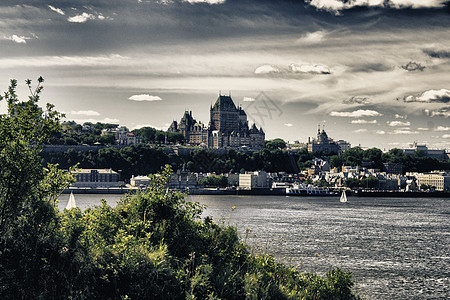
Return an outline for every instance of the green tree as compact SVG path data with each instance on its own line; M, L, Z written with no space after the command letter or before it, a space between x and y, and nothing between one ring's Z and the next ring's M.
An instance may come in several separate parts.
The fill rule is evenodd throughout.
M283 139L279 138L277 138L272 140L266 141L265 140L265 145L266 149L272 150L281 149L282 149L286 148L286 143Z

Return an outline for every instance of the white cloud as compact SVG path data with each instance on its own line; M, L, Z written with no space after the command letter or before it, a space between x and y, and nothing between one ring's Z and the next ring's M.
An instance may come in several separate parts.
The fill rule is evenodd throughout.
M0 66L9 68L25 66L28 67L47 67L74 66L118 66L128 64L130 58L115 54L105 56L46 56L24 57L0 58Z
M244 97L243 100L245 102L254 102L255 100L255 98L249 97Z
M155 96L147 94L141 94L139 95L133 95L128 98L129 100L136 101L161 101L162 99L161 97L157 96Z
M352 119L351 124L377 124L377 120L373 120L369 121L361 119L357 119L359 120L353 120Z
M87 20L91 20L96 19L95 15L84 12L80 15L78 15L71 17L69 17L68 20L69 22L78 23L83 23L87 21Z
M304 64L300 65L296 64L293 64L289 65L289 71L295 73L301 73L320 74L331 74L331 72L329 68L325 66L321 65Z
M432 117L439 116L449 118L450 116L450 107L444 107L434 111L427 109L424 110L424 111L426 115Z
M419 132L418 131L414 131L403 129L397 129L392 132L389 134L398 135L404 135L415 134L419 134Z
M65 13L62 9L54 7L50 5L47 6L53 11L61 15L65 15Z
M375 133L379 135L383 135L387 133L386 132L382 130L377 130Z
M446 134L442 135L442 138L446 139L450 139L450 134Z
M382 116L382 114L376 111L372 110L355 110L357 111L349 112L334 112L334 111L330 113L330 116L341 117L350 117L354 118L367 117L371 117Z
M71 111L70 114L73 115L77 115L94 116L99 116L100 114L101 113L91 110L84 110L86 111L80 110L82 111Z
M429 131L429 128L425 128L421 127L419 128L417 128L417 130L422 131Z
M288 127L292 127L294 125L290 123L285 123L284 125Z
M395 119L407 119L407 115L402 116L404 115L395 114Z
M439 126L435 128L434 131L450 131L450 127Z
M394 127L409 126L411 125L411 123L407 121L406 122L398 121L389 121L387 122L388 126Z
M444 6L444 0L355 0L351 1L335 0L310 0L309 4L319 9L330 11L334 12L335 14L339 14L341 10L348 9L359 6L378 7L387 7L399 9L406 8L411 8L415 9L422 8L439 8Z
M409 7L417 9L418 8L434 8L443 7L445 1L441 0L389 0L387 4L391 7L398 8L402 8Z
M269 65L264 65L259 67L253 72L256 74L267 74L276 73L280 73L280 70L276 67Z
M358 129L353 131L355 133L362 133L367 132L367 129Z
M187 2L191 4L202 3L207 3L212 5L213 4L222 4L226 2L226 0L183 0L183 2Z
M439 90L429 90L424 92L419 96L410 96L404 97L404 101L407 102L422 102L427 103L432 102L449 103L450 101L450 90L445 89L441 89Z
M21 36L13 35L9 37L8 38L8 39L16 43L21 43L26 44L26 40L28 39L30 39L24 36Z
M94 123L100 122L101 123L118 124L120 124L120 120L112 118L107 118L109 117L102 119L74 119L72 120L78 123L78 124L82 124L87 122Z
M322 31L318 31L314 32L308 33L303 36L297 41L298 43L309 44L313 44L320 43L323 41L326 34L326 32Z

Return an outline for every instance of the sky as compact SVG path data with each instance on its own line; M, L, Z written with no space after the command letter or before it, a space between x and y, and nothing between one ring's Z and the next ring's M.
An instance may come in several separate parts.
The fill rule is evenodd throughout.
M180 119L185 110L190 110L196 120L208 124L210 105L215 102L219 94L231 96L236 104L246 110L250 122L264 129L267 139L282 138L287 141L307 142L308 137L316 137L318 126L335 140L347 140L352 146L375 147L382 149L405 148L414 142L438 149L450 149L450 3L442 0L135 0L79 0L39 1L2 0L0 4L0 91L6 91L11 77L19 81L19 96L24 100L28 95L24 80L45 78L42 103L53 103L57 110L66 114L66 120L116 123L132 129L148 126L166 130L172 121ZM5 113L5 103L0 103L0 112Z

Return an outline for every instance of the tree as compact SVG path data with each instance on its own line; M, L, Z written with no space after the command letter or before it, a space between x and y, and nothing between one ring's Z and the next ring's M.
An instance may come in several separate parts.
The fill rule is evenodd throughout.
M277 138L272 140L266 141L265 142L265 147L270 150L282 149L286 148L286 143L283 139L279 138Z
M39 153L43 146L53 135L61 129L59 122L62 115L55 111L53 105L47 104L45 110L38 106L40 96L44 79L39 76L37 86L33 89L31 80L25 81L31 93L27 101L21 103L16 95L17 80L11 80L11 84L4 96L0 96L0 101L6 101L8 108L7 114L0 116L0 280L2 284L0 295L5 293L12 298L29 298L41 296L42 275L53 271L51 266L53 262L43 258L54 249L54 244L58 244L58 215L55 203L63 187L67 187L72 180L70 173L59 170L56 165L48 165L44 168L40 163ZM52 285L51 279L45 283Z

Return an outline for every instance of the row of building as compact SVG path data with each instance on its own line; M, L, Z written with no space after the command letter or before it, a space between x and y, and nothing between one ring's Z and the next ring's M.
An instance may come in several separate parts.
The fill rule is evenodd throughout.
M450 173L443 172L421 173L392 174L364 168L344 166L339 172L335 169L327 171L322 171L316 174L302 174L268 173L263 171L247 172L240 174L234 173L224 174L227 178L229 187L244 189L269 188L282 184L288 185L305 180L309 178L311 182L327 182L331 188L340 188L344 187L347 179L352 179L361 180L365 178L374 177L378 179L378 185L375 189L384 190L403 190L408 191L420 189L422 186L426 186L437 191L450 191ZM85 188L116 188L124 185L124 182L120 181L120 175L116 172L110 169L81 169L74 172L76 181L72 187ZM213 174L194 173L184 170L178 170L169 177L168 184L168 188L181 190L188 189L195 189L203 187L198 183L202 179ZM131 187L145 187L149 185L151 180L148 176L133 176L130 181Z

